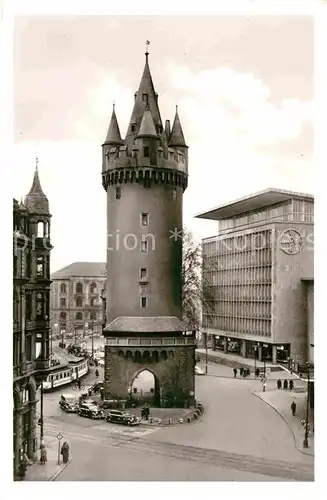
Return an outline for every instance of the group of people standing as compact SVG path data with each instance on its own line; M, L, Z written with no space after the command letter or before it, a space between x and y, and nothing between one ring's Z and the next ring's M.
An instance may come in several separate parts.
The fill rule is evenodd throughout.
M293 390L294 386L294 383L292 379L288 382L288 381L286 378L283 383L283 385L281 379L278 379L277 382L277 388L280 389L282 388L282 384L285 391L286 390L289 388L289 390Z

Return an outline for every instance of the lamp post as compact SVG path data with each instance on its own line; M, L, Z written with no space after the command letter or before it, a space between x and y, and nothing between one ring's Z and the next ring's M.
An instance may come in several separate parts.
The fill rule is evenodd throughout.
M41 450L44 446L44 428L43 419L44 414L43 409L43 379L41 380L40 393L40 448Z
M76 326L74 323L74 343L75 347L77 343L76 330Z
M205 374L209 373L208 372L208 347L207 336L207 332L203 332L204 337L205 349Z
M303 448L308 448L308 430L309 421L308 423L309 417L309 392L310 378L309 363L306 363L307 369L307 400L306 409L305 428L305 434L303 444Z
M268 346L269 345L265 344L263 346L263 354L264 370L264 379L266 379L266 349Z
M254 365L255 375L256 373L256 363L257 357L258 347L257 345L253 347L254 351Z
M91 323L91 335L92 335L91 339L92 345L91 343L92 347L92 349L91 356L93 361L94 357L94 322L92 318Z

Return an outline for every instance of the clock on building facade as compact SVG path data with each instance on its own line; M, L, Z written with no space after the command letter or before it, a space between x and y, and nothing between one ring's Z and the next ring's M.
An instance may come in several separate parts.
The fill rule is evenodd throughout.
M299 232L297 230L293 229L286 229L282 234L280 240L280 246L283 251L288 254L293 255L299 253L303 247L303 238Z

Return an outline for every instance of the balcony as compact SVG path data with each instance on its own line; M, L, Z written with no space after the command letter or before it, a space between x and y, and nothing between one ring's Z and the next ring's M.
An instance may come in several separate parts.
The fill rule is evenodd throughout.
M133 347L137 346L144 347L152 346L153 347L164 346L187 345L193 345L196 341L195 337L190 337L182 336L184 337L158 338L106 338L105 343L111 346L128 346Z
M33 372L34 368L34 364L33 361L25 361L20 364L20 375L26 375Z
M34 364L35 370L39 371L48 370L50 367L50 360L48 359L36 359L34 362Z

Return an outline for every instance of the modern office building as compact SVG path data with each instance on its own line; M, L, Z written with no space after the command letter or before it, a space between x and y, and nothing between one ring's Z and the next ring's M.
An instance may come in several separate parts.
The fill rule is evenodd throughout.
M42 190L37 169L36 169L31 190L25 198L24 203L13 199L13 400L14 404L13 425L13 462L14 476L18 476L24 453L32 460L36 460L37 456L38 443L36 415L37 390L43 380L45 380L50 370L49 349L50 313L50 252L52 248L50 240L50 220L49 205L48 200Z
M106 283L106 264L101 262L75 262L55 272L51 276L51 325L53 338L64 338L76 334L80 336L92 329L94 333L102 334L102 329L103 309L101 295Z
M203 308L203 329L213 338L213 348L247 357L265 358L274 362L290 360L294 363L302 363L310 359L307 329L307 310L312 311L313 295L313 286L307 293L304 278L313 275L314 249L313 231L314 227L314 198L310 195L274 189L269 189L232 202L198 215L198 218L216 220L218 224L218 235L203 240L204 269L205 279L214 290L216 298L214 311ZM311 320L309 329L313 329Z

